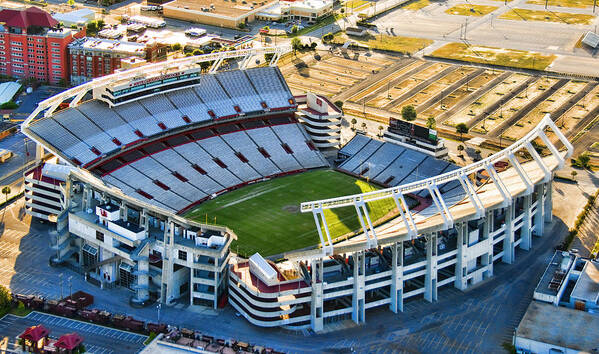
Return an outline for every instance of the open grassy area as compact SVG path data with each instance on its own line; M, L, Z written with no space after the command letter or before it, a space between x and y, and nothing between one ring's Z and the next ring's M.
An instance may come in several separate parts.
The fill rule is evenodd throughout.
M232 244L231 249L246 256L259 252L263 255L271 255L315 245L320 243L312 213L301 213L298 208L302 202L365 192L380 189L374 185L334 170L317 170L279 178L249 186L225 194L203 204L186 215L186 217L202 222L213 222L216 216L216 223L230 227L238 236L238 241ZM354 206L324 211L332 237L337 237L359 229L360 225ZM396 210L393 200L383 200L367 204L372 221L391 216Z
M469 4L462 4L451 7L444 12L452 15L471 16L483 16L488 14L498 9L498 7L494 6L477 5Z
M535 21L554 22L570 24L577 24L588 25L592 23L595 17L593 15L569 13L546 11L542 11L516 8L509 11L498 17L501 19L527 21Z
M408 53L412 54L424 48L433 43L433 40L412 37L381 35L374 36L368 35L361 37L349 36L344 33L338 33L332 42L339 44L344 44L349 39L374 49Z
M416 11L421 9L431 4L429 0L416 0L411 2L406 5L401 7L403 9L412 11Z
M548 0L548 6L571 7L582 8L588 7L592 7L594 0ZM545 5L545 0L529 0L525 3L532 4L541 5Z
M317 21L317 23L311 26L306 27L300 30L294 34L290 34L287 36L291 38L293 37L305 35L311 32L322 28L331 25L339 19L344 18L346 15L334 14L326 17ZM323 34L330 32L330 26L329 29L325 29ZM314 35L319 35L318 33Z
M479 63L499 65L509 67L543 70L555 60L555 55L546 55L536 52L532 52L519 50L482 46L469 46L463 43L450 43L432 52L430 56Z

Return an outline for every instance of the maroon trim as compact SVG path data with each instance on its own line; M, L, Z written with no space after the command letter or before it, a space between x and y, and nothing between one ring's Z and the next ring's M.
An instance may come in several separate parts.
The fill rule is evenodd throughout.
M139 130L137 128L134 132L138 137L143 138L144 138L144 134Z
M138 189L137 188L136 192L144 197L148 199L153 199L154 197L148 193L143 191L144 190Z
M93 146L90 148L93 153L99 156L102 154L96 147Z
M258 147L258 151L266 158L270 158L272 156L262 147Z
M306 143L310 150L315 151L317 150L313 143L310 141L306 141Z
M216 157L214 157L213 160L216 164L222 168L226 169L228 167L223 161Z
M112 142L118 146L121 146L122 144L119 139L118 140L115 136L112 140Z
M195 164L192 164L191 167L193 168L198 172L203 175L207 175L207 172L199 166Z
M162 122L158 122L157 125L163 130L167 130L167 129L166 125Z
M241 161L244 163L249 163L249 160L240 152L235 152L235 154L240 160Z
M154 180L153 183L163 189L168 191L169 190L171 189L166 185L160 181L158 180Z
M237 105L235 105L234 108L236 112L240 113L242 112L241 108Z
M189 130L183 132L159 137L153 140L146 138L137 140L138 145L129 149L122 149L115 154L109 157L104 157L86 164L85 167L90 169L90 172L103 176L112 173L123 166L136 161L142 157L130 160L132 161L126 161L120 158L137 150L146 157L170 148L166 146L164 148L157 150L152 149L151 153L143 151L144 149L151 145L163 143L168 140L178 136L184 136L190 140L177 144L171 144L170 147L174 147L216 136L220 136L240 131L262 128L270 126L298 123L293 113L282 113L264 117L256 117L245 119L241 121L218 123ZM246 127L238 125L251 121L261 121L265 126L253 127ZM225 125L234 125L235 129L222 134L214 130ZM106 170L102 168L116 160L122 163L120 166L110 168ZM210 132L210 136L195 138L193 135L197 133L206 131ZM129 143L125 148L130 147L133 143ZM284 122L279 122L280 118L284 118Z
M182 116L182 118L186 123L190 123L192 122L190 118L186 115Z
M81 166L82 162L75 158L70 159L72 160L72 162L79 166Z
M188 182L188 179L186 178L176 171L174 171L173 170L172 175L178 179L183 182Z
M292 149L290 148L288 144L284 143L281 144L281 145L285 151L289 154L293 154L294 153Z

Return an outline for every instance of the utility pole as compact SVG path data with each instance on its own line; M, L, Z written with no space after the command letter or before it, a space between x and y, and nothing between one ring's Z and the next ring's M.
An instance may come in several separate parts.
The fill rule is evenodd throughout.
M61 272L59 275L60 293L60 299L64 298L63 297L62 286L63 282L62 277L63 279L63 275Z
M548 0L545 0L545 9L547 9L548 4Z
M160 302L157 306L157 311L158 323L160 323L160 316L161 304Z

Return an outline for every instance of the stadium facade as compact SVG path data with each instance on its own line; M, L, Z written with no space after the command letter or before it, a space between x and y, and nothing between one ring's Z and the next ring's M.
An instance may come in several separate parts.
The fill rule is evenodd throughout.
M573 148L547 115L529 134L503 151L462 169L407 147L358 135L341 149L339 169L391 187L378 191L301 204L300 212L313 213L320 244L312 249L285 253L283 262L274 263L257 254L242 260L229 247L237 237L232 229L190 221L179 214L227 191L280 176L330 166L314 142L318 140L296 119L297 103L275 65L277 56L289 48L269 48L224 52L139 68L97 79L42 102L23 125L24 133L39 144L38 157L46 150L59 159L61 167L52 167L46 161L27 173L27 213L56 221L58 230L51 237L51 264L70 263L90 280L104 287L122 286L132 290L132 303L143 304L154 299L169 304L180 302L217 308L227 301L250 322L258 326L321 330L326 323L349 317L357 323L365 322L366 310L387 305L392 312L402 312L406 300L422 296L426 301L435 302L442 287L466 288L492 276L496 262L513 263L518 249L531 250L534 237L542 237L545 223L551 220L551 184L553 171L561 167ZM361 233L349 239L333 240L324 213L340 207L353 208L362 226ZM380 225L370 218L368 203L386 199L395 201L399 215ZM275 53L272 67L245 69L252 56ZM220 62L241 56L241 70L217 71ZM541 157L531 143L540 138L550 153ZM544 131L549 130L566 151L560 153ZM198 63L209 60L214 63L208 73L201 73ZM418 207L409 208L407 198L418 200ZM56 110L66 101L69 108Z

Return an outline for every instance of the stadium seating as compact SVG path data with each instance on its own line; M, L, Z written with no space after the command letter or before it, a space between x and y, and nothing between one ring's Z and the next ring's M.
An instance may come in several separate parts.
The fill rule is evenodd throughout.
M345 155L352 156L355 154L367 144L371 139L361 134L356 134L339 152Z
M207 106L211 110L219 117L231 116L237 114L237 113L234 107L235 105L213 75L205 75L201 77L200 84L194 87L194 89L198 95Z
M203 122L211 119L210 115L207 113L209 109L207 107L194 92L194 90L190 88L183 89L166 93L166 95L171 102L178 108L182 115L187 116L193 122Z
M250 138L254 141L257 146L262 148L270 155L270 159L277 165L279 169L286 171L293 171L302 169L302 167L293 156L288 154L282 147L280 141L270 128L266 128L262 129L253 129L245 131Z
M228 71L217 74L216 77L226 91L230 96L232 101L244 112L251 112L260 111L264 109L261 104L262 99L256 92L245 74L241 71Z
M124 120L130 124L134 130L140 131L144 136L148 137L159 133L163 131L158 125L158 121L137 101L133 101L125 104L114 107L114 111Z
M342 169L353 173L360 174L366 168L368 168L371 163L370 158L383 144L383 142L376 140L370 140L366 145L350 158L343 163L340 167Z
M308 145L306 136L302 134L302 129L298 128L297 124L286 124L282 125L278 125L271 127L280 140L291 148L294 156L301 165L305 168L311 168L320 167L326 165L327 163L319 152L315 150L311 150Z
M269 160L259 152L257 148L251 148L254 144L247 135L243 131L222 135L221 137L225 142L237 152L241 152L248 160L250 165L263 176L268 176L283 172Z
M42 137L52 145L69 157L84 163L91 161L98 157L90 150L90 146L82 141L54 120L50 119L45 119L43 124L39 124L41 121L31 125L30 129L36 134Z
M134 128L131 126L106 105L98 101L92 100L77 107L77 109L85 115L88 119L92 121L105 131L108 135L117 139L121 144L125 145L130 143L139 139L140 137L134 134Z
M263 99L269 108L280 108L289 106L289 99L292 98L281 81L279 73L277 68L270 67L266 67L261 70L246 70L245 72L257 91Z
M226 168L243 181L251 181L263 177L250 166L246 163L242 162L232 149L219 137L211 137L213 138L203 139L198 142L200 146L215 158L217 158L227 166Z
M163 123L168 129L176 128L185 125L185 121L181 118L183 114L176 108L172 104L167 98L166 96L161 94L162 95L157 95L147 98L139 100L139 103L144 106L149 113L154 116L157 122Z
M448 162L440 160L420 152L413 150L388 142L382 142L358 134L339 151L349 157L337 167L341 170L355 174L362 174L376 182L392 186L403 185L439 175L460 168ZM453 181L439 186L445 202L449 206L461 201L466 195L458 181ZM437 212L436 207L433 205L420 212L419 214L429 216ZM429 197L429 192L425 190L416 193L422 197Z

